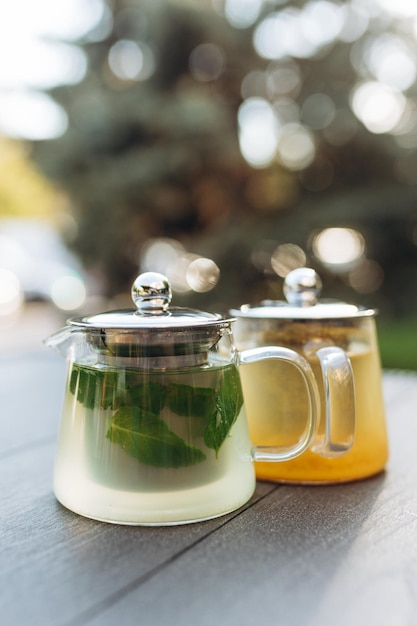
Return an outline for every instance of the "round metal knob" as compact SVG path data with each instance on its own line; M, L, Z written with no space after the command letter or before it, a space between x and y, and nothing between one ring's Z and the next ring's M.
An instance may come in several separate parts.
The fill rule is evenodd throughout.
M310 268L298 268L289 272L285 279L283 288L284 294L288 302L293 305L302 307L315 305L321 293L322 285L322 281L316 272Z
M154 272L145 272L136 278L132 286L131 293L132 299L136 307L138 313L145 313L157 315L165 313L171 301L172 293L168 279L164 275Z

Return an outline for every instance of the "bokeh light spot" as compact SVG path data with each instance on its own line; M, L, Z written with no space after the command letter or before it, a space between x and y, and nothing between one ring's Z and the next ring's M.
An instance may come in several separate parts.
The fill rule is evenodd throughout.
M15 314L23 303L23 295L19 280L15 273L8 269L0 268L0 316L2 317Z
M306 256L303 250L298 245L290 243L286 243L284 244L280 244L274 251L271 257L271 265L276 274L284 278L289 272L295 269L306 265Z
M25 40L34 33L38 33L44 37L75 41L85 36L98 25L105 15L107 7L104 0L59 0L38 0L34 2L30 0L16 0L8 3L2 3L2 18L0 26L1 35L10 33L10 25L14 23L19 24L19 33Z
M400 121L402 115L406 107L406 100L403 94L392 89L388 86L375 81L370 81L359 84L355 87L351 94L351 105L355 114L370 132L377 134L386 133L392 131Z
M300 90L302 83L302 79L300 70L297 64L290 59L277 63L272 63L267 73L267 88L269 97L273 99L278 96L288 95L289 96L297 96Z
M314 0L306 3L301 12L300 17L300 27L306 39L317 48L319 48L333 41L339 34L344 24L344 19L345 15L340 6L333 2L326 0Z
M109 65L114 74L119 78L123 80L146 80L152 75L155 69L155 61L153 53L147 44L126 40L120 40L113 45L109 52Z
M273 101L274 112L275 111L281 124L284 125L292 123L299 123L300 119L300 110L299 106L296 101L295 101L290 98L281 97Z
M84 303L86 299L86 290L84 282L79 276L73 275L64 275L55 279L51 287L51 299L58 308L67 311L75 310L81 307Z
M203 43L192 50L190 57L190 70L192 75L198 80L204 82L214 81L220 77L224 69L225 63L225 58L223 53L219 46L209 43Z
M382 286L384 279L384 273L380 264L373 260L365 259L361 264L350 272L348 277L349 283L353 289L359 293L364 294L375 292Z
M406 90L415 82L417 71L415 56L415 50L408 47L404 41L398 36L388 33L384 33L373 40L365 50L365 63L376 79L380 82L390 86L395 89Z
M278 142L279 123L272 106L268 101L260 98L249 98L240 106L238 114L240 150L244 158L254 167L266 167L275 159Z
M349 228L343 228L335 227L325 229L316 235L313 240L313 252L318 259L324 264L328 266L332 266L335 271L343 271L348 267L355 265L360 261L365 250L365 243L363 235L356 230Z
M263 0L226 0L224 11L227 21L234 27L238 29L243 29L252 26L256 21L263 5Z
M10 62L6 62L4 58L10 57L10 45L0 44L0 55L3 59L0 65L0 84L3 89L14 89L28 87L43 89L54 87L60 84L76 84L84 78L87 68L87 59L83 50L74 45L58 42L45 41L34 39L19 45Z
M10 137L21 138L32 140L41 140L52 139L60 136L66 131L68 124L68 118L66 112L46 94L35 91L13 91L7 94L3 94L0 100L0 130Z
M278 147L280 159L284 166L291 170L300 170L306 167L313 161L315 154L315 146L313 136L306 128L299 124L286 124L282 129Z
M394 17L403 18L408 18L417 15L417 5L415 0L377 0L377 2L384 11L388 14Z
M369 15L364 8L356 4L346 4L340 7L344 14L343 24L338 36L340 40L348 43L352 43L360 38L367 30L369 23Z
M192 290L200 293L209 291L214 288L218 281L220 274L220 270L213 260L206 258L200 257L191 262L187 270L187 281Z
M283 59L287 57L306 58L311 56L316 52L317 48L310 40L306 39L299 20L300 16L300 10L292 8L288 8L283 10L272 13L262 20L256 28L253 35L253 44L258 54L262 57L268 59Z
M267 96L267 87L266 83L267 79L265 72L260 70L254 70L246 74L242 81L241 88L241 95L244 100L248 99L252 97L261 97L263 98Z
M214 261L186 251L184 247L179 241L169 238L155 238L147 241L141 250L140 261L141 271L156 271L166 276L170 283L173 291L185 293L191 290L198 292L210 291L217 283L221 272Z
M185 254L185 249L177 240L169 238L150 238L143 247L141 253L141 258L140 263L141 267L141 271L154 271L166 275L168 274L169 267L176 263L177 259Z

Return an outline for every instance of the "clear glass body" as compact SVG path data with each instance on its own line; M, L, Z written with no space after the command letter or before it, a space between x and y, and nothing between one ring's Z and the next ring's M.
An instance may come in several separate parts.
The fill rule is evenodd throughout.
M255 487L255 475L240 380L230 340L229 332L222 339L222 357L214 344L205 356L194 359L192 353L179 358L157 358L157 368L152 360L107 356L88 349L87 342L75 342L69 351L68 375L54 473L54 490L59 501L68 508L87 517L115 523L149 525L168 525L193 522L219 516L238 508L250 499ZM229 355L225 356L224 344L229 345Z
M345 482L364 478L380 472L385 466L388 456L388 443L381 380L381 370L374 319L369 317L343 320L305 321L238 318L234 328L235 341L239 350L265 345L281 345L297 351L308 360L313 370L320 393L321 407L318 431L315 441L305 452L296 458L279 464L256 462L257 478L276 482L319 483ZM267 445L290 444L298 431L300 422L307 410L307 396L299 374L290 364L277 361L269 361L242 365L240 371L251 439L255 445ZM353 445L349 451L342 455L331 457L319 453L323 437L325 414L325 387L319 361L316 355L316 350L327 346L338 346L346 352L352 364L355 393L355 429ZM330 408L337 423L338 404L334 399Z

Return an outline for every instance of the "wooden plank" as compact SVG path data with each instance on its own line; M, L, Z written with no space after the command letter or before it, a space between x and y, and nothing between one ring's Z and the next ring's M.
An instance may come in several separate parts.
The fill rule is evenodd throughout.
M59 426L65 382L65 360L46 348L44 351L29 353L24 355L4 357L0 359L0 396L3 409L0 413L0 458L17 452L28 446L42 445L46 442L55 441Z

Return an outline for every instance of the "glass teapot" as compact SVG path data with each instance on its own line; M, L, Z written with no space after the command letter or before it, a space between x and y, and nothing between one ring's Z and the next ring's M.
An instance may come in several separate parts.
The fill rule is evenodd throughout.
M322 284L319 276L310 268L299 268L289 273L284 282L284 291L287 301L265 301L258 305L244 305L230 313L237 318L234 327L235 344L238 350L247 350L267 345L279 345L294 350L307 359L313 369L320 393L321 407L317 436L311 445L301 456L280 464L256 463L257 478L281 482L310 483L328 483L349 481L364 478L380 472L387 462L388 446L374 310L341 302L319 299ZM305 410L307 399L297 371L285 364L256 362L241 367L241 377L251 440L258 446L273 445L278 435L290 441Z
M283 462L300 454L310 445L316 435L319 398L316 382L310 364L294 350L277 347L263 347L238 354L234 346L232 336L232 320L213 314L177 307L170 307L171 289L165 276L149 272L138 277L132 286L132 297L137 309L105 312L96 315L69 319L68 325L47 339L45 343L67 357L68 369L63 411L54 472L54 489L57 499L68 508L84 516L114 523L156 525L187 523L219 516L238 508L250 499L255 487L254 459ZM305 414L299 421L299 430L291 443L256 448L249 439L238 366L247 360L251 362L262 360L290 361L300 376L307 400Z

